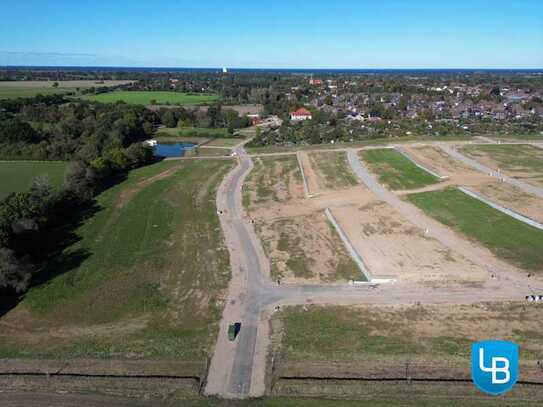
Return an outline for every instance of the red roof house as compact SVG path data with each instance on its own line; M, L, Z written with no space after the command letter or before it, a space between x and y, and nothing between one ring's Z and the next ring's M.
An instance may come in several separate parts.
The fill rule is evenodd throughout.
M290 116L291 120L296 121L307 120L311 120L312 116L311 112L303 107L301 107L295 111L290 113Z

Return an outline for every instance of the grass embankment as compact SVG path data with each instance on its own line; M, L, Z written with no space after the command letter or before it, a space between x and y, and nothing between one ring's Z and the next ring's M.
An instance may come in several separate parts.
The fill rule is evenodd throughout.
M177 358L183 360L203 359L214 343L221 310L220 296L230 278L229 258L223 240L215 204L215 189L232 164L229 160L183 162L163 162L132 171L127 180L97 196L98 211L75 231L75 242L63 252L69 260L56 266L49 281L31 289L20 304L1 319L7 324L0 329L0 357L105 358ZM9 329L10 324L17 324L17 330Z
M68 162L62 162L26 161L0 161L0 201L12 192L23 192L28 190L32 184L33 179L39 176L46 176L49 180L52 186L58 187L62 184Z
M528 145L517 144L519 145L469 145L462 148L461 151L477 159L477 158L486 156L496 163L500 169L514 174L526 179L533 178L543 182L543 149Z
M279 349L284 360L290 362L330 362L351 363L366 362L361 368L381 367L408 360L443 361L468 360L471 352L470 344L474 341L494 337L506 340L513 340L521 346L521 360L538 360L543 349L543 334L538 330L540 313L543 306L527 307L521 303L482 304L445 306L441 305L413 306L342 307L338 306L299 306L286 308L273 317L280 322L283 333ZM479 324L484 319L484 330Z
M309 155L312 165L319 173L325 188L330 189L338 189L357 185L358 183L347 162L346 153L342 152L323 152L321 153L310 153Z
M448 226L452 227L479 242L492 251L497 257L516 265L526 270L541 273L543 269L543 231L537 229L517 220L454 188L448 188L441 191L426 192L408 195L407 199L416 205L429 215Z
M363 151L360 154L363 160L369 164L371 170L378 175L379 182L383 183L393 190L404 190L424 187L439 182L439 179L418 167L411 161L400 153L392 149L374 149Z
M104 103L114 103L121 101L130 104L150 105L152 100L157 104L201 105L214 102L219 100L219 96L214 94L207 94L201 93L193 94L169 91L116 91L113 92L81 96L82 99Z

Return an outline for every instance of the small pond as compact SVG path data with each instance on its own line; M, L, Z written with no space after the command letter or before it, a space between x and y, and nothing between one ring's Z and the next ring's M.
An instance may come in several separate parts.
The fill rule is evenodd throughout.
M186 150L191 148L195 146L195 144L189 143L159 143L154 146L154 155L158 157L180 157L184 156Z

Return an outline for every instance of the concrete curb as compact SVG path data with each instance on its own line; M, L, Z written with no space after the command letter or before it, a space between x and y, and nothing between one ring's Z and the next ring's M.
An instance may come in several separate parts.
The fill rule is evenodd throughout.
M352 258L359 268L367 280L370 284L373 280L372 276L359 253L356 250L334 217L329 208L325 208L325 213L328 219L332 224L339 235L344 244Z
M304 190L306 198L311 198L312 196L310 195L308 186L307 181L305 175L303 164L301 158L301 154L300 152L296 152L296 155L298 163L301 173L303 181Z
M538 229L543 230L543 224L536 221L518 213L512 210L499 205L493 202L481 195L464 187L458 187L462 192L486 204L491 207L520 221Z

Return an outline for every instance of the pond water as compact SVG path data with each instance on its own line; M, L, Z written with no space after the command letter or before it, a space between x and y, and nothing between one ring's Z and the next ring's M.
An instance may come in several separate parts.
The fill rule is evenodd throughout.
M195 146L191 143L159 143L154 146L154 155L158 157L180 157L184 156L186 150Z

